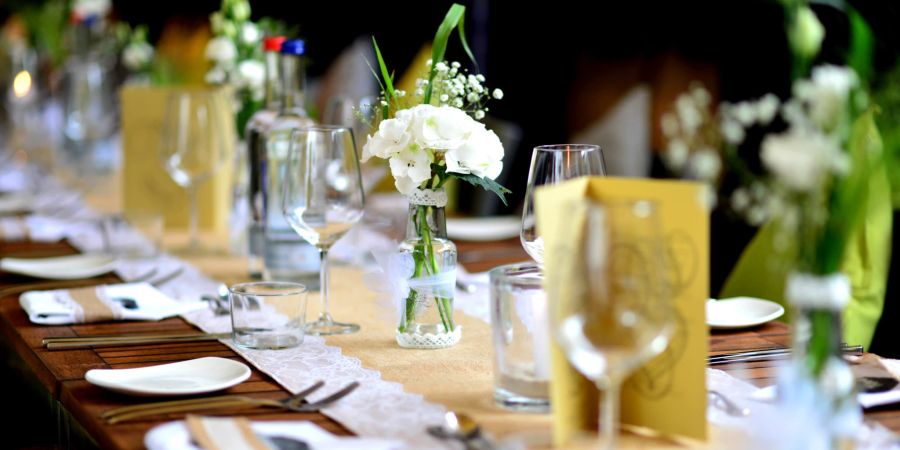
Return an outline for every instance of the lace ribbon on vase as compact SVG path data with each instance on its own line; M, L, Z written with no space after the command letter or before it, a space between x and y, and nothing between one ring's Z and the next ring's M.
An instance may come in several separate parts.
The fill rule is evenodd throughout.
M840 273L824 276L802 273L791 273L787 279L786 296L792 305L802 308L811 309L824 309L834 311L842 311L849 301L851 294L851 289L849 280L844 274Z
M433 190L429 189L416 189L407 195L407 198L410 204L415 205L439 207L443 207L447 205L448 197L444 189Z

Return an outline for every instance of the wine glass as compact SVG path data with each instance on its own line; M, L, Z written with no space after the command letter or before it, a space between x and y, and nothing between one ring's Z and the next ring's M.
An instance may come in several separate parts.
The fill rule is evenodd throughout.
M523 211L520 239L525 250L539 265L543 267L544 257L543 239L536 233L536 219L534 207L534 189L542 185L559 183L579 176L606 175L605 165L601 148L597 145L577 144L562 144L560 145L546 145L535 147L533 151Z
M197 189L226 163L228 157L223 134L225 126L224 100L213 92L203 91L175 91L169 95L162 130L161 158L167 171L176 184L186 189L189 202L189 244L183 251L194 253L202 250L198 236L197 197Z
M334 321L329 312L328 293L329 268L327 263L328 249L363 217L364 196L357 153L353 133L350 128L337 126L315 126L293 130L291 138L291 147L284 180L283 211L287 221L296 233L319 250L321 260L320 277L320 296L323 308L318 319L307 326L307 333L321 335L352 333L359 330L359 325Z
M571 364L603 391L601 403L600 437L603 449L615 448L619 418L619 395L622 381L641 365L665 350L674 326L674 313L665 278L663 240L655 203L647 200L625 200L600 204L587 202L584 206L586 215L584 240L574 251L580 251L576 276L585 281L585 288L562 300L551 316L556 339Z

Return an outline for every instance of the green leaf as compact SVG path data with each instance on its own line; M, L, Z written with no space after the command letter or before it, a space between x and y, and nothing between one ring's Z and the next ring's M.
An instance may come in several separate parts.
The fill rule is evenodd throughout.
M822 274L832 273L839 270L845 249L856 227L863 218L866 208L866 200L870 178L877 168L884 162L881 139L874 121L874 112L870 109L859 117L854 123L847 143L851 164L850 174L836 180L832 193L828 215L823 234L819 240L816 264L820 265L815 270Z
M374 48L379 65L382 77L384 81L385 85L385 92L389 100L393 100L395 97L395 93L392 81L392 78L383 59L382 55L375 39L373 35L373 42Z
M847 58L848 65L854 69L864 85L868 82L873 65L874 41L871 29L863 17L853 8L847 5L847 13L850 24L850 46Z
M444 60L444 57L451 32L463 21L465 11L465 7L459 4L453 4L438 29L435 36L432 47L432 65L429 74L429 82L424 94L423 101L424 105L430 103L432 92L432 86L436 73L435 65L439 62ZM465 47L468 47L466 43Z
M473 63L475 67L475 71L476 73L480 72L478 65L473 53L470 48L468 44L465 36L464 25L464 14L460 19L458 23L458 27L459 36L461 43L465 52Z
M508 205L504 195L512 192L495 181L488 178L482 178L472 174L467 174L451 173L450 175L477 187L481 187L488 191L496 194L505 205Z

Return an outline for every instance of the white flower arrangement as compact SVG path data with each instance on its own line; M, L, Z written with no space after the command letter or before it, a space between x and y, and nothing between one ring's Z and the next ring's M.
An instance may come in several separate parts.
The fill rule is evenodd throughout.
M398 111L393 118L381 121L377 131L369 137L362 151L362 161L366 162L373 157L388 159L398 192L409 195L415 188L425 187L435 176L432 170L432 163L443 167L446 174L473 175L479 178L493 180L501 173L504 153L502 144L496 134L458 108L446 105L440 106L423 104Z
M502 199L507 190L494 181L502 171L504 150L499 137L479 122L488 110L486 103L490 98L501 99L504 93L499 89L489 90L483 83L485 79L481 74L471 75L459 63L442 61L435 64L430 60L425 64L430 76L417 79L415 91L412 96L401 90L390 89L393 95L387 92L376 107L376 117L383 118L362 149L362 162L374 157L388 160L397 190L407 196L416 189L440 189L448 177L455 177L497 193Z
M797 80L792 87L792 97L783 103L772 93L755 100L721 104L717 111L711 111L708 91L697 84L676 99L674 111L663 115L661 127L669 142L663 159L671 170L686 176L713 184L719 181L723 168L727 167L735 171L742 183L729 194L728 205L753 225L760 225L776 212L780 212L798 196L818 195L832 184L833 180L849 173L851 165L846 142L854 113L865 109L866 97L858 91L859 83L855 72L847 67L825 65L814 67L809 78ZM764 174L755 173L738 155L737 149L744 143L748 134L777 124L784 127L783 131L767 134L761 138L759 158Z
M112 7L111 0L75 0L72 5L72 14L79 19L85 19L91 17L103 18L108 14Z

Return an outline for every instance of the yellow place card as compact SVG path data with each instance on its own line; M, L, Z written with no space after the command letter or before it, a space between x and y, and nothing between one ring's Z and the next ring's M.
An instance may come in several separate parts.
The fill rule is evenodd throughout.
M186 228L188 221L188 200L186 190L175 183L164 167L160 155L161 135L168 97L174 88L150 86L124 86L120 93L121 100L123 163L122 175L123 193L123 207L126 211L163 213L167 228ZM228 158L228 162L198 187L198 224L201 229L220 231L227 229L229 216L231 210L233 158ZM215 90L223 97L222 106L229 109L222 115L224 122L220 126L228 154L233 156L236 141L233 114L230 109L230 91L224 88Z
M536 205L538 234L544 240L546 289L555 308L566 308L566 299L586 292L586 282L573 265L580 264L585 238L586 209L575 206L589 199L599 202L622 200L652 200L657 204L665 245L668 290L675 308L675 328L667 350L631 375L623 386L621 417L623 423L651 429L661 433L705 440L707 433L706 415L707 399L705 376L709 332L705 322L705 303L708 297L709 271L709 214L703 185L694 182L600 177L584 177L556 185L540 187L536 192ZM554 420L554 440L556 445L563 445L578 433L597 430L599 392L595 386L570 365L562 351L554 342L552 361L551 398Z

